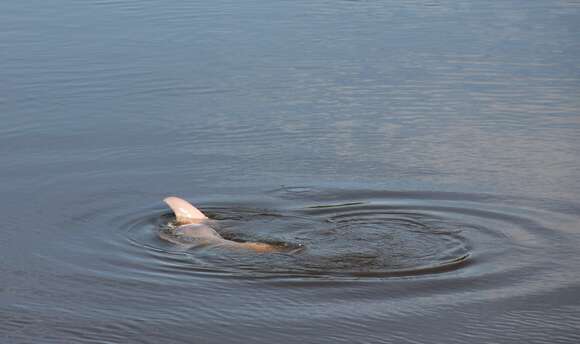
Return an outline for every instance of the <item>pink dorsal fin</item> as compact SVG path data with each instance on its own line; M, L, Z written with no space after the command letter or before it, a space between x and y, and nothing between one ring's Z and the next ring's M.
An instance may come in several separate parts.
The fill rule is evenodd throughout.
M171 208L175 215L178 222L184 224L197 222L208 218L203 213L187 201L177 197L172 196L164 199L163 201Z

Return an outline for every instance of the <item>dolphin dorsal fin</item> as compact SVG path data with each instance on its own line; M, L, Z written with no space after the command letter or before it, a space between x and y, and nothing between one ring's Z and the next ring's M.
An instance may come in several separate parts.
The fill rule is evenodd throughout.
M163 201L171 208L175 215L178 223L182 224L195 223L201 220L207 219L207 216L187 201L180 198L173 196L171 196L164 199Z

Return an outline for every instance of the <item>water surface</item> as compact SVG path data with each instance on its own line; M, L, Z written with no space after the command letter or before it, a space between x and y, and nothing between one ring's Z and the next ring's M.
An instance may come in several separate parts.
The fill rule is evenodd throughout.
M0 335L6 343L222 343L226 342L283 343L575 343L580 341L580 70L580 3L576 1L271 1L100 0L4 1L0 5L0 186L2 201L0 235ZM210 215L213 225L225 237L240 241L261 241L283 245L289 249L271 254L173 244L159 237L173 218L161 200L170 193L187 198Z

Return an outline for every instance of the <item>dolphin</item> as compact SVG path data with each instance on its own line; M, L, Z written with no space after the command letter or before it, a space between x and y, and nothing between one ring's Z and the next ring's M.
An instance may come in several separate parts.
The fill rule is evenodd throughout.
M261 253L280 251L280 247L265 243L255 242L237 242L225 239L208 224L209 220L207 216L187 201L178 197L170 196L163 200L171 209L175 213L177 227L173 230L173 234L178 237L193 241L200 244L215 245L246 249ZM174 242L170 237L163 236L161 238Z

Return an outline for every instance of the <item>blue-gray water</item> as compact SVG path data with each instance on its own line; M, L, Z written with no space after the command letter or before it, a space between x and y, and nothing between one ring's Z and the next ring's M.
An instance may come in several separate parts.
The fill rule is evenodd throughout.
M0 12L0 343L578 343L580 338L580 4L577 0L406 1L274 0L85 0L24 1L2 0ZM169 194L184 196L212 216L216 229L229 238L287 244L301 249L266 255L208 247L189 249L164 241L158 236L172 217L161 200Z

